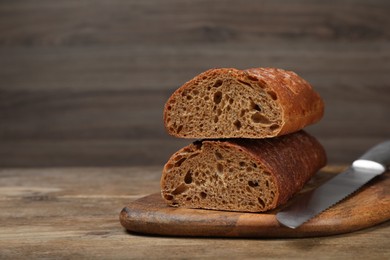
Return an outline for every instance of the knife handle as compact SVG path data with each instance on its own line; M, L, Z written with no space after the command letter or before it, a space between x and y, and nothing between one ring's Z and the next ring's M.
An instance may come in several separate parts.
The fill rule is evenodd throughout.
M373 170L377 170L380 171L379 174L383 173L390 165L390 140L388 140L377 145L370 149L357 160L353 162L353 167L362 168L369 168Z

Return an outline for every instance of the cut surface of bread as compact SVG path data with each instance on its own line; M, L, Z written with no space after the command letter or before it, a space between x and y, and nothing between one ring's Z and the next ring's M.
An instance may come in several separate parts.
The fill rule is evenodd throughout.
M211 138L266 138L278 136L297 131L320 120L323 116L324 106L322 99L313 89L310 84L293 72L274 68L257 68L245 70L240 70L232 68L221 68L219 69L212 69L200 74L175 91L167 101L164 110L164 125L170 135L183 138L196 138L200 139Z
M161 179L161 193L168 205L180 207L249 212L261 212L276 208L279 205L284 203L303 187L306 182L326 163L326 155L324 149L318 141L303 131L270 139L230 139L197 141L183 148L174 154L165 165Z

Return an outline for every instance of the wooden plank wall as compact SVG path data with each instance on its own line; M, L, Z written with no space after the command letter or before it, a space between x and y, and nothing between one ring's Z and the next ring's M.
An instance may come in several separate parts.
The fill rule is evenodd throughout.
M163 103L177 87L197 74L212 67L227 67L246 68L262 66L278 67L293 70L309 81L324 98L326 105L326 117L318 124L307 129L323 143L327 150L330 163L347 163L373 144L389 138L390 126L390 0L333 0L329 1L311 0L286 1L276 0L211 1L207 0L149 0L145 1L125 0L12 1L0 1L0 167L61 166L99 166L163 164L172 153L190 141L169 137L164 131L161 118Z

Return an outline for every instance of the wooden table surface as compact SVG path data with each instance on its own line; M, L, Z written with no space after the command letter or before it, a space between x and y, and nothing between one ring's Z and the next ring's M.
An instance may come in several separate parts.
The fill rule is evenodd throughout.
M35 258L110 259L126 258L147 259L151 258L162 259L173 258L177 259L198 258L204 259L233 258L243 259L252 258L307 258L312 259L325 258L356 259L384 259L390 257L389 239L390 229L390 222L349 234L325 237L296 239L237 239L215 238L189 238L146 236L126 232L119 223L118 216L121 209L129 202L159 190L161 167L147 167L44 168L26 169L17 168L0 170L0 259Z

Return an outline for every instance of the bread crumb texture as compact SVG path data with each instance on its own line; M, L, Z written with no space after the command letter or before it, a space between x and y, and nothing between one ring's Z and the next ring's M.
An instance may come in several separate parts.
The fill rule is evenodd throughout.
M285 202L295 193L300 190L303 186L318 169L325 165L325 153L322 147L311 137L302 132L294 134L267 140L213 140L199 141L185 147L174 154L164 167L161 182L161 188L162 196L169 205L190 208L197 208L249 212L262 212L272 209Z
M263 138L277 136L281 133L293 132L319 119L322 101L309 84L294 73L280 69L266 68L261 68L245 70L223 68L221 69L212 69L201 74L185 84L173 93L166 103L164 111L164 123L168 133L174 136L186 138ZM286 122L292 122L293 117L297 123L297 116L300 123L287 131L282 131ZM316 118L312 119L314 113Z

